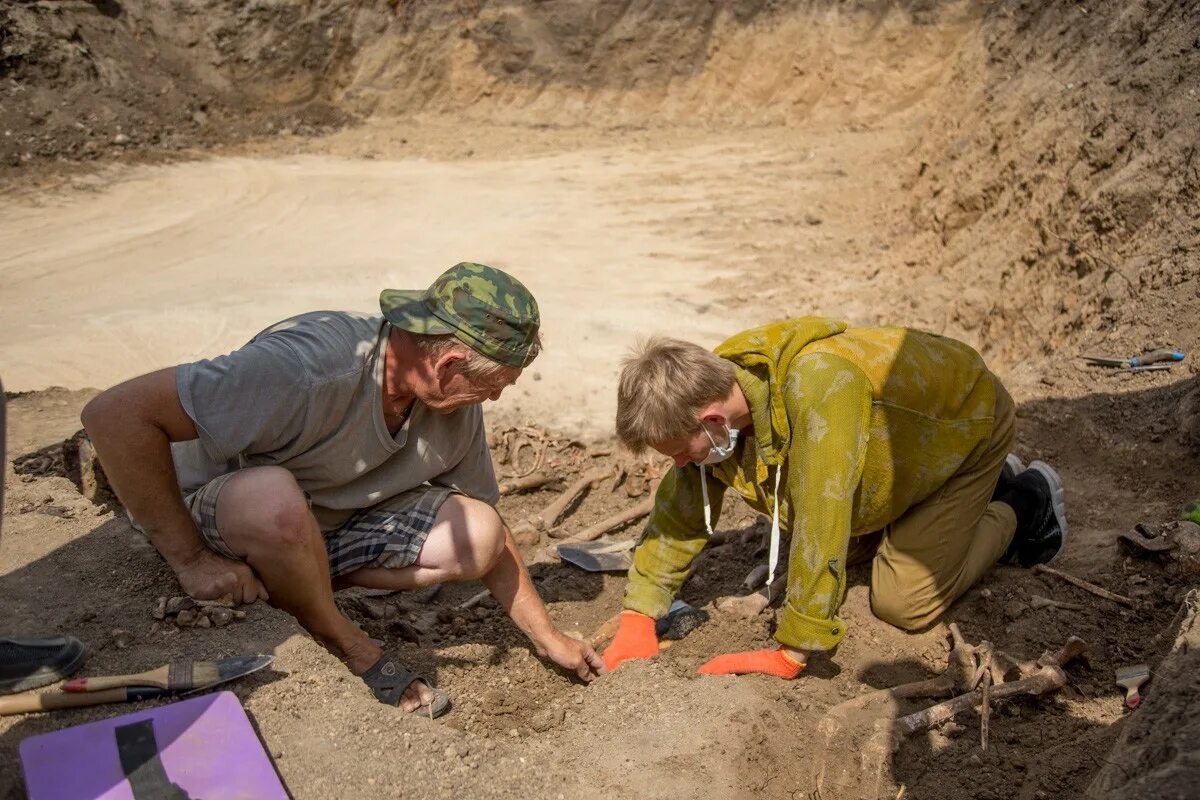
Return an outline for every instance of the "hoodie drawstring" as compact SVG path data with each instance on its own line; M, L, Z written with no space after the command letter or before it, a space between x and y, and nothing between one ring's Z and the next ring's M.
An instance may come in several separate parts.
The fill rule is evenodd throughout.
M705 472L705 467L700 464L702 494L705 526L707 534L711 538L713 534L711 519L711 512Z
M779 558L780 538L779 489L782 469L782 465L777 465L774 486L774 497L772 523L769 548L767 586L768 602L772 599L770 595L772 585L774 580Z
M782 465L777 465L775 472L772 522L769 546L767 584L768 601L772 600L770 593L778 565L781 533L780 528L779 497L779 490L781 479ZM699 466L701 475L701 489L702 493L705 528L708 536L712 537L711 511L704 464Z

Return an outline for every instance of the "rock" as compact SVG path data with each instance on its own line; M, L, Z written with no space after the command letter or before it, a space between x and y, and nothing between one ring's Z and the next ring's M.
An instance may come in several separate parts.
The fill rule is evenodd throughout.
M224 626L234 619L234 614L232 609L220 607L208 608L208 617L216 627L220 627Z
M130 143L130 137L122 133L118 133L113 137L112 142L115 145L122 146L126 145Z
M562 724L565 719L565 710L559 706L550 706L534 715L530 722L530 727L537 732L545 732L557 727Z
M167 597L159 597L152 613L153 618L159 620L164 620L166 615Z
M186 610L193 610L196 606L195 602L191 597L185 596L180 597L173 597L167 600L165 606L165 615L175 615Z
M113 629L110 634L112 642L118 649L125 649L132 643L134 638L132 633L123 629Z
M964 726L953 721L949 721L942 726L941 731L944 735L950 738L954 738L962 734L966 729Z
M977 754L973 754L967 758L967 762L970 766L977 767L982 766L982 758Z
M823 221L820 217L810 213L806 213L804 216L804 222L810 226L814 226L821 225Z
M180 627L189 627L194 624L199 615L197 612L191 609L184 609L177 614L174 618L175 624Z
M753 618L763 611L768 604L765 593L757 592L746 596L729 596L718 598L714 603L716 610L724 614L728 614L736 618L747 619Z
M1200 574L1200 526L1189 520L1177 522L1177 526L1174 536L1176 547L1172 555L1184 573L1194 574Z
M1029 605L1019 600L1012 600L1004 604L1003 613L1007 619L1011 621L1017 619L1029 610Z
M206 628L212 627L212 622L210 618L207 614L202 612L197 614L193 627Z

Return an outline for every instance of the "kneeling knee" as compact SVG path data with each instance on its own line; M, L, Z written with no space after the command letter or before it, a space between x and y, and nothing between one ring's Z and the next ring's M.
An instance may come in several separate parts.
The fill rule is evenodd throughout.
M454 497L446 501L460 505L461 521L452 537L461 545L456 548L456 571L461 579L475 579L487 574L496 565L505 547L505 536L502 521L494 508L480 501L467 498Z
M905 602L904 598L896 596L877 597L873 594L871 598L871 605L872 613L879 619L904 631L913 632L925 627L931 621L910 603Z

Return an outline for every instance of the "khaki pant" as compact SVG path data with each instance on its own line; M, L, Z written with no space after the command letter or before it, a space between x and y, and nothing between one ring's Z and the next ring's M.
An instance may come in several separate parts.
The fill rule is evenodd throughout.
M873 555L870 595L872 610L879 619L906 630L915 630L930 624L994 565L1007 548L1015 532L1016 516L1010 506L990 500L1014 438L1015 404L997 380L995 421L990 444L978 460L952 477L941 490L912 508L882 532L852 540L849 563L862 562Z

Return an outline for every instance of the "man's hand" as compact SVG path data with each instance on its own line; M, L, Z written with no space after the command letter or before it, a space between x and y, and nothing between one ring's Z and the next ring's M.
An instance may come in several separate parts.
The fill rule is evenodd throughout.
M185 593L198 600L214 600L227 595L231 595L235 602L249 604L259 599L268 600L268 594L264 586L247 564L227 558L207 550L201 550L176 568L176 574Z
M552 660L561 667L575 673L584 681L590 681L605 672L604 662L589 644L555 630L546 641L538 643L537 647L539 654Z
M719 656L700 666L698 670L700 674L715 676L719 675L760 673L790 680L798 676L805 668L804 656L801 651L788 652L781 648L739 652Z
M635 659L646 659L656 656L660 650L655 630L655 622L652 617L625 609L620 615L620 625L613 641L604 653L604 663L609 671L615 670L623 661Z

